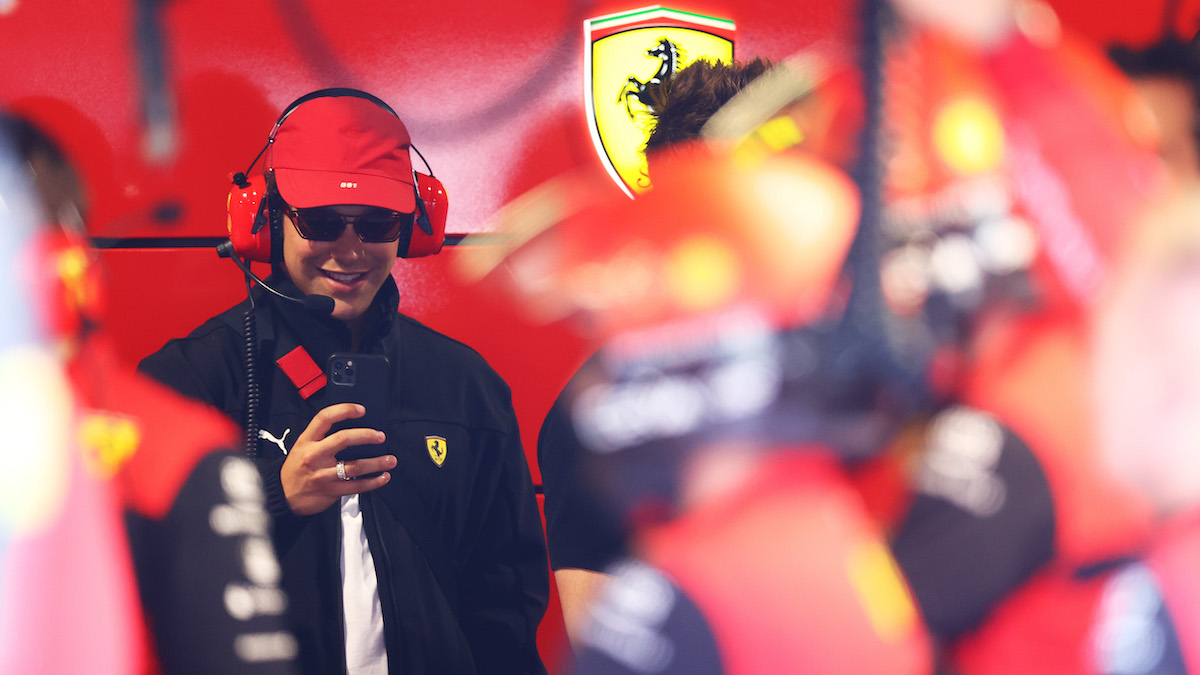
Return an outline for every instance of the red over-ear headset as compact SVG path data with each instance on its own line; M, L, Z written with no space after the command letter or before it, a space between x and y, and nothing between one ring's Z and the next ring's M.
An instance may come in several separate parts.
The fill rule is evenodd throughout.
M394 116L398 117L394 110L379 98L360 90L347 88L330 88L311 92L287 106L274 125L267 142L246 171L237 173L227 199L227 227L234 254L242 259L260 262L272 262L272 239L281 223L278 213L273 213L271 190L267 176L272 167L264 167L264 173L247 176L272 142L280 126L297 107L310 100L323 97L350 96L366 99L376 104ZM448 208L448 199L443 184L435 177L426 160L414 146L409 146L421 159L428 173L413 172L416 209L413 226L403 233L398 242L399 257L409 258L437 254L443 246Z

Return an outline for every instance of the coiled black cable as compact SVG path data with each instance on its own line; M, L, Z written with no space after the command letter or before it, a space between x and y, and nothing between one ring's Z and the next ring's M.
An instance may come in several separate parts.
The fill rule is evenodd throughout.
M857 353L847 360L856 369L865 368L876 375L890 399L902 402L905 408L921 409L930 405L932 395L925 381L925 368L930 357L926 345L906 344L895 317L884 298L880 278L883 246L881 229L884 213L883 189L889 152L886 84L886 67L889 35L895 30L898 20L885 0L864 0L863 4L860 64L863 74L865 122L860 139L856 176L862 199L860 225L848 256L847 267L853 279L844 325L840 327Z
M243 315L244 362L246 377L245 453L252 460L257 459L259 434L258 410L260 401L259 384L256 377L257 345L257 332L254 301L251 292L250 277L246 276L246 282L250 306Z

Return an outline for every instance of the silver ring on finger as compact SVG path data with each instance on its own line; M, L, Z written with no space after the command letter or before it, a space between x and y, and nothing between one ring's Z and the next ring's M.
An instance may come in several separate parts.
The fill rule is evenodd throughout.
M338 461L336 465L336 469L338 478L343 481L348 481L352 479L347 475L344 461Z

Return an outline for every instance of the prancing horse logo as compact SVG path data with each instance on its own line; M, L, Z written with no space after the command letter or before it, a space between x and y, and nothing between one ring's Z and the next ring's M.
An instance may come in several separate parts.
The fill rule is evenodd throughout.
M646 57L661 59L661 63L658 69L647 81L643 82L633 75L629 76L618 98L618 102L623 102L628 116L632 121L637 121L635 112L631 106L631 100L637 100L647 108L653 108L651 103L653 94L668 79L676 72L679 61L679 49L677 45L664 37L659 39L656 45L645 52Z
M441 467L445 461L447 449L446 439L441 436L425 436L429 456L436 466Z

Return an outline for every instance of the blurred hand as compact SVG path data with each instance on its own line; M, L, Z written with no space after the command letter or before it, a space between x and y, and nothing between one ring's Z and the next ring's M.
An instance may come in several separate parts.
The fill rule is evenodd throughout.
M343 480L338 477L336 454L347 447L370 444L382 444L386 436L380 431L364 428L344 429L328 435L331 426L336 422L360 417L366 412L362 405L343 403L327 407L318 412L291 448L281 470L281 482L284 493L293 512L299 515L310 515L323 511L343 496L371 491L383 486L390 480L390 474L385 472L396 466L396 458L391 455L354 460L345 462L345 473L350 478L380 472L380 476L359 480Z

